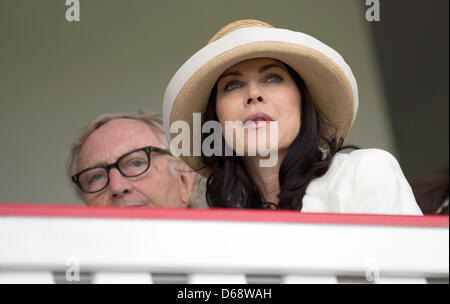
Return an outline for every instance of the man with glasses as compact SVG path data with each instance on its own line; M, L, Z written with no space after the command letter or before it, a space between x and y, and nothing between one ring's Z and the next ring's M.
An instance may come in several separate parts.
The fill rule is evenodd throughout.
M162 129L160 115L138 114L105 114L94 119L86 128L81 136L72 146L68 169L69 177L75 187L80 198L89 206L153 207L188 207L194 181L194 173L185 163L178 158L171 156Z

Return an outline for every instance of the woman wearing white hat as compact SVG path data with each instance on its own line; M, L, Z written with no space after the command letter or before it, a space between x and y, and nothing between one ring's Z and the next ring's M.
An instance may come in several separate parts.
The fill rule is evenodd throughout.
M164 120L166 135L169 141L178 136L170 127L174 122L185 121L190 127L189 142L196 146L196 136L205 140L208 134L196 134L194 113L202 113L202 124L208 121L218 121L223 129L228 121L239 121L246 136L240 137L225 135L220 150L224 151L226 144L236 151L238 146L243 146L244 154L235 153L231 156L204 154L196 156L191 152L202 147L190 147L190 152L180 156L190 167L207 177L206 199L210 207L295 209L305 212L320 212L406 214L417 215L421 214L410 187L394 157L387 152L377 149L357 150L347 154L338 153L355 119L358 106L358 94L356 81L349 67L337 52L309 35L284 29L277 29L266 23L254 20L240 20L225 26L200 50L189 59L176 73L167 87L164 99ZM249 133L273 128L275 122L277 129L276 142L266 134L265 138L272 147L277 147L277 160L273 166L261 167L261 160L265 158L257 146L256 155L250 156L251 145Z

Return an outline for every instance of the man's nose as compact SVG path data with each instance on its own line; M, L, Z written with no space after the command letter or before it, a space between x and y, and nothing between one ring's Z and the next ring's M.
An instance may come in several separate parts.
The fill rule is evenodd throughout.
M130 181L119 172L117 168L112 168L109 173L109 189L111 192L113 197L115 198L119 198L124 196L125 194L130 193L131 189L130 185Z
M260 87L257 82L253 81L252 81L248 83L247 88L248 95L247 97L246 104L249 105L253 103L257 103L264 102L265 100L265 98L263 96L262 91Z

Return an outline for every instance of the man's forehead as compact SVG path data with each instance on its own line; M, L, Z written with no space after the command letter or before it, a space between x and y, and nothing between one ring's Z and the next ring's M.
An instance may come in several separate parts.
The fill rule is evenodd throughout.
M135 149L150 145L152 146L161 147L160 141L158 137L153 131L147 123L138 120L130 119L118 119L107 123L96 130L89 136L81 148L80 153L79 165L84 167L94 165L100 162L112 162L123 154Z

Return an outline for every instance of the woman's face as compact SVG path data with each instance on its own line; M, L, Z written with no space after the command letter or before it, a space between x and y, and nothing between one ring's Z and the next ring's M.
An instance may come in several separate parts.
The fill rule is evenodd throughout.
M219 79L217 85L216 112L223 130L225 130L225 121L239 122L240 128L235 128L233 137L223 132L226 143L236 151L237 146L243 148L246 154L255 149L257 154L261 152L254 140L254 134L263 134L257 136L259 144L271 150L276 144L279 151L285 151L298 135L300 128L301 95L296 84L288 72L284 64L276 60L265 58L242 61L225 71ZM270 140L270 128L274 127L274 122L278 123L277 139ZM238 132L244 132L244 136L239 136Z

